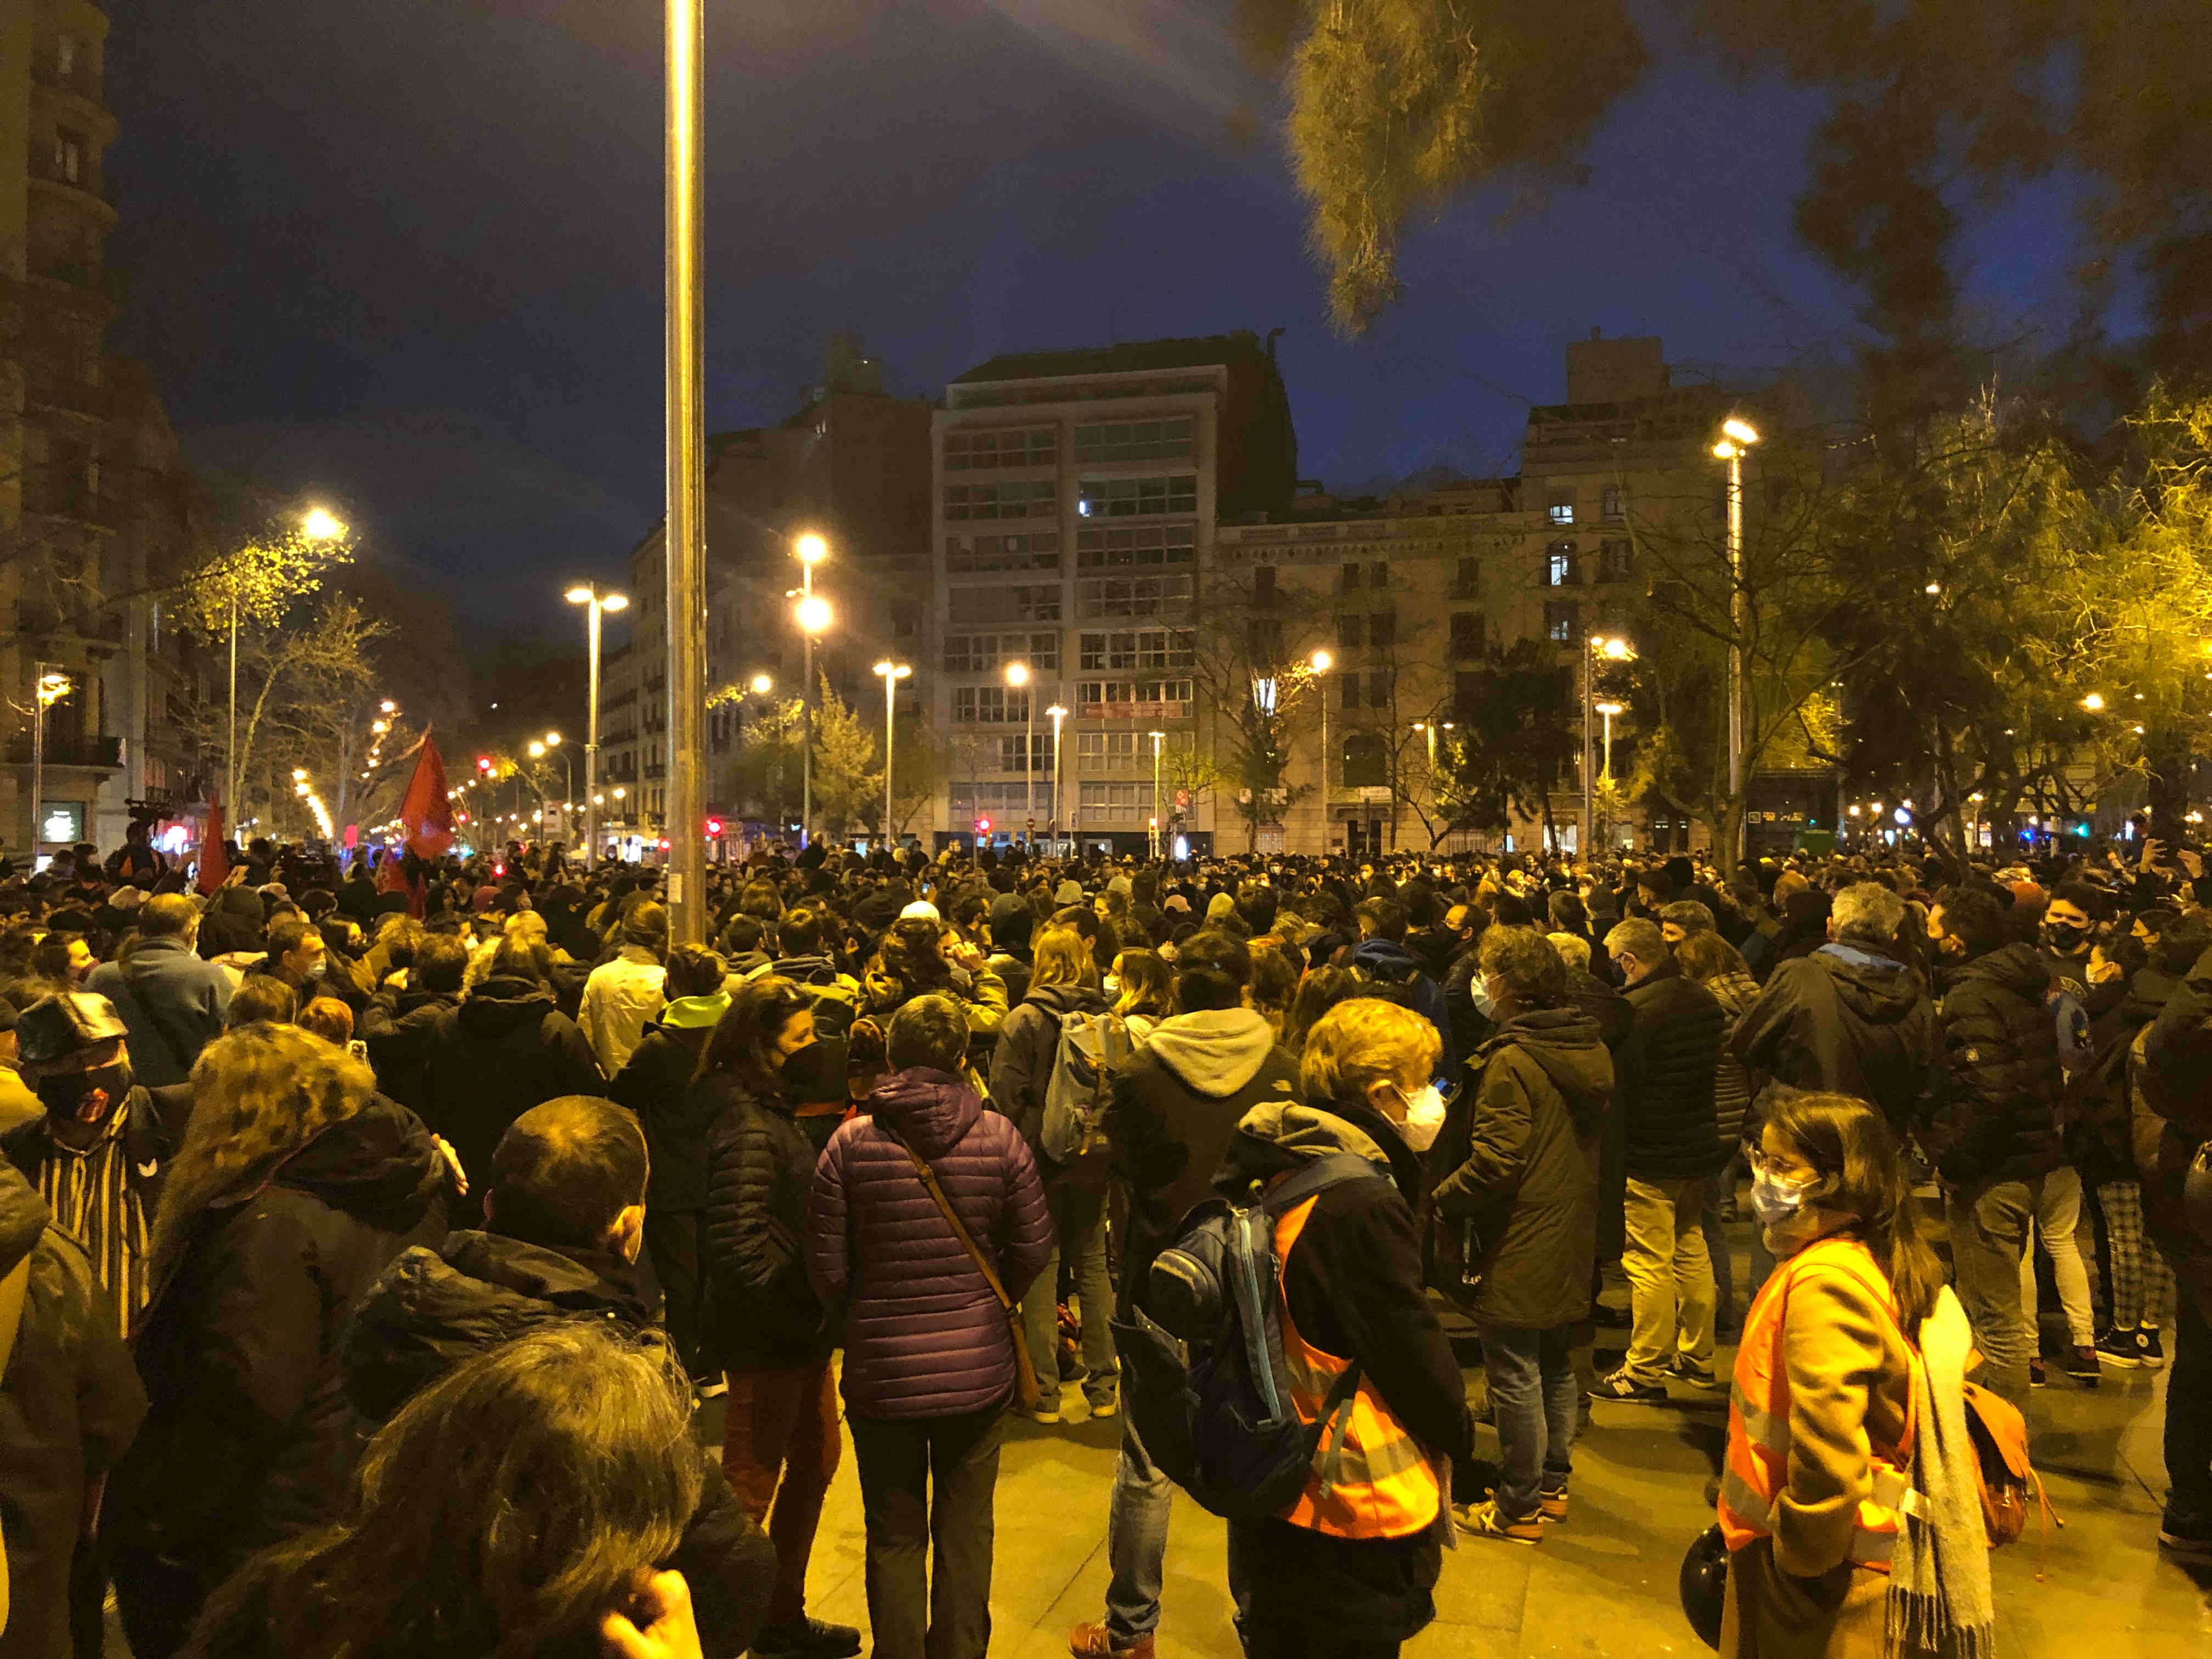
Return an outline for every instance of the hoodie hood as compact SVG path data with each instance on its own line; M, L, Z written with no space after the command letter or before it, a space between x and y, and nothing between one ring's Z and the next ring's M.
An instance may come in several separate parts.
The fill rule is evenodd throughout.
M661 1297L642 1287L636 1267L606 1252L535 1245L496 1234L467 1230L450 1235L438 1249L413 1247L396 1258L357 1310L344 1346L345 1386L349 1401L372 1422L383 1423L415 1395L475 1354L558 1318L608 1318L641 1330L659 1318Z
M1516 1047L1538 1066L1564 1099L1577 1129L1587 1132L1601 1120L1615 1085L1614 1066L1595 1020L1580 1009L1572 1006L1520 1013L1510 1018L1477 1053L1477 1060L1501 1048Z
M273 1177L273 1183L301 1191L379 1230L404 1235L420 1223L447 1179L447 1167L429 1132L412 1112L382 1096L375 1096L356 1115L330 1126L283 1164Z
M1275 1045L1274 1031L1264 1017L1251 1009L1237 1008L1187 1013L1164 1019L1151 1034L1151 1049L1159 1060L1194 1091L1217 1099L1237 1093L1249 1083Z
M1055 1015L1071 1012L1091 1013L1103 1012L1109 1006L1102 993L1080 985L1060 984L1032 988L1023 1000L1027 1003L1036 1005Z
M1812 954L1832 980L1839 1000L1861 1022L1874 1026L1893 1024L1904 1020L1923 1000L1919 978L1904 963L1850 942L1830 942Z
M463 1032L477 1039L496 1038L523 1026L535 1027L547 1014L557 1011L552 993L537 980L516 975L495 975L483 981L460 1006L458 1018Z
M1370 939L1358 945L1348 958L1352 965L1367 969L1372 977L1389 979L1402 979L1410 972L1425 972L1423 963L1402 945L1377 937Z
M1324 1108L1271 1100L1255 1107L1241 1120L1212 1182L1216 1191L1233 1200L1243 1198L1255 1182L1263 1183L1321 1158L1341 1153L1360 1158L1395 1185L1411 1203L1418 1203L1424 1187L1420 1159L1387 1121L1361 1103L1335 1102Z
M667 1003L659 1016L659 1024L672 1030L692 1030L713 1027L717 1024L729 1006L731 997L726 990L707 995L679 998Z
M981 1103L975 1092L954 1075L931 1068L918 1067L885 1076L872 1090L864 1109L924 1158L934 1161L956 1147L981 1116Z

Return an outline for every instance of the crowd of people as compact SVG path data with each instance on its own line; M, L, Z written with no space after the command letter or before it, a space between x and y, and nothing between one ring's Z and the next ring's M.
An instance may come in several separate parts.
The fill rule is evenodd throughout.
M1569 1520L1574 1444L1593 1415L1729 1387L1729 1445L1712 1493L1729 1556L1725 1653L1986 1652L1989 1588L1959 1418L1964 1374L2030 1414L2033 1389L2169 1364L2162 1547L2212 1562L2212 890L2183 852L1953 868L1912 856L1776 855L1719 876L1692 858L1231 856L1181 864L769 848L709 875L705 942L673 942L658 872L521 847L389 872L256 841L204 896L137 835L107 861L84 846L0 887L0 1522L8 1565L0 1659L95 1651L110 1585L134 1655L858 1655L863 1632L809 1613L808 1564L848 1434L864 1510L869 1640L888 1659L981 1659L989 1643L994 1489L1007 1425L1119 1419L1104 1606L1068 1638L1075 1659L1150 1659L1162 1614L1172 1481L1144 1437L1163 1403L1119 1360L1207 1202L1269 1205L1275 1361L1315 1451L1303 1491L1278 1513L1232 1516L1224 1572L1251 1659L1390 1656L1431 1623L1446 1547L1462 1539L1533 1547ZM1479 1414L1452 1343L1464 1320L1480 1341ZM1746 1264L1725 1243L1746 1192L1756 1221Z

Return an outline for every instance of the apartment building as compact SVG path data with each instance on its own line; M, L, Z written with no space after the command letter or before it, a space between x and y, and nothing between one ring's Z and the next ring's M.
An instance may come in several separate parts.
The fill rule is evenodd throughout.
M945 781L928 826L938 846L1053 833L1119 852L1143 850L1156 832L1202 851L1223 825L1222 803L1194 758L1206 752L1209 714L1200 706L1196 631L1223 522L1287 510L1296 482L1295 432L1271 337L1237 333L994 358L955 379L933 420L933 603L923 688ZM1054 751L1053 708L1060 708L1060 750Z

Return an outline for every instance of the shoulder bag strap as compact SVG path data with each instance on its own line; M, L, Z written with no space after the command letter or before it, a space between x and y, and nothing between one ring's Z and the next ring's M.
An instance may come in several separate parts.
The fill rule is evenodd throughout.
M1011 1311L1017 1306L1006 1291L993 1265L957 1213L930 1164L900 1138L886 1130L886 1135L907 1154L916 1173L947 1224L974 1261L1003 1309Z

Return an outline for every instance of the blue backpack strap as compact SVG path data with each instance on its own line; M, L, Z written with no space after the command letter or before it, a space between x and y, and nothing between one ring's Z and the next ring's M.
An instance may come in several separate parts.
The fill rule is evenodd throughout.
M1358 1179L1378 1179L1395 1184L1388 1166L1376 1164L1352 1153L1330 1153L1310 1161L1266 1192L1261 1204L1272 1217L1285 1214L1301 1202L1337 1185Z

